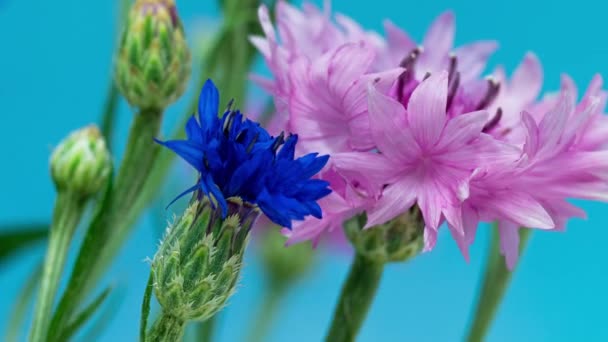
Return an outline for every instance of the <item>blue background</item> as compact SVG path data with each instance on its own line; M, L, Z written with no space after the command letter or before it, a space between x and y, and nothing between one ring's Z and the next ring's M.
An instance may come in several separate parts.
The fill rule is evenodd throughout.
M48 0L0 0L0 153L2 157L0 172L0 224L48 219L52 211L55 192L48 176L47 163L52 146L71 130L98 120L108 81L115 40L116 5L112 1ZM544 63L546 90L558 88L560 72L568 72L583 89L596 71L606 75L608 48L606 41L605 6L590 0L571 2L528 1L491 2L479 0L406 2L399 0L376 0L372 1L334 1L334 9L352 17L368 28L381 30L382 18L389 17L419 40L432 19L446 8L454 9L457 20L457 44L483 38L494 38L502 44L491 62L493 66L499 61L511 71L527 50L534 50ZM489 336L489 341L608 341L607 309L608 305L608 259L604 247L608 238L606 205L594 203L580 203L588 213L590 219L571 221L566 233L540 233L533 236ZM486 229L482 229L472 250L471 262L466 264L445 228L436 249L406 264L398 264L387 267L378 295L360 336L360 341L460 341L466 329L488 240ZM319 341L324 334L342 281L348 268L349 255L319 251L319 263L310 275L293 289L284 303L269 341ZM137 336L142 293L149 270L144 258L153 256L158 239L157 231L170 213L156 207L143 218L106 279L125 294L123 302L112 310L115 316L102 341L135 341ZM237 341L242 339L262 297L261 270L254 253L250 252L240 289L223 315L219 330L219 341ZM14 299L28 274L41 258L43 248L22 252L12 263L0 265L0 337L4 334ZM184 1L179 1L179 8L191 41L203 39L218 18L218 10L213 1ZM119 159L131 116L129 107L122 103L116 142ZM184 109L187 95L167 113L166 133Z

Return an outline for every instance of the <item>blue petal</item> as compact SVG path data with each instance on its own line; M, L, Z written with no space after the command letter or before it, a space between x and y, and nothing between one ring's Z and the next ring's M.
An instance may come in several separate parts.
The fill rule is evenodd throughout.
M301 160L310 156L315 156L315 158L305 165L305 170L301 176L303 178L311 178L321 170L327 163L329 159L329 155L325 155L320 157L316 157L317 153L311 153L297 160Z
M187 139L196 143L203 144L203 133L194 115L188 120L188 121L186 125L186 131Z
M277 158L282 159L287 159L294 160L295 148L298 139L298 135L292 135L290 136L289 136L285 143L279 152Z
M188 141L175 140L169 141L164 142L157 139L153 139L158 143L172 150L187 162L200 172L203 171L203 162L204 152L202 146L198 144Z
M211 174L207 174L205 181L213 198L216 200L219 205L222 212L222 218L225 218L227 215L227 203L222 192L221 191L214 181L212 176Z
M212 81L209 78L205 83L201 91L199 99L198 110L201 121L201 125L203 129L211 130L215 128L218 121L218 114L219 94L218 90Z
M166 209L167 209L174 203L179 199L187 194L192 192L201 187L201 185L202 184L198 183L193 186L189 188L177 196L167 205Z

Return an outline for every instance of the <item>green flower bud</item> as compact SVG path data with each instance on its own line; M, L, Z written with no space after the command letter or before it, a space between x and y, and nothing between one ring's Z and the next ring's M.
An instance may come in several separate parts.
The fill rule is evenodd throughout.
M111 156L106 146L106 143L97 127L92 125L73 132L58 145L53 152L50 159L50 169L52 178L58 190L66 190L86 197L94 194L101 190L108 180L111 170Z
M163 109L180 97L184 91L189 77L191 65L190 54L184 35L182 24L178 16L174 0L136 0L129 14L122 37L115 68L115 78L118 87L129 103L142 109Z
M242 261L251 226L259 215L259 209L244 203L238 199L233 198L228 200L230 209L227 217L222 219L218 208L214 209L207 200L192 203L185 211L169 228L152 262L152 269L154 280L154 292L163 309L163 314L186 321L195 320L204 320L212 316L222 309L233 293L242 267Z
M348 238L358 254L368 259L382 263L404 261L409 259L419 254L423 247L423 239L424 225L419 209L415 208L407 212L382 225L372 227L368 229L361 229L365 224L365 215L358 216L348 221L345 225L345 231Z

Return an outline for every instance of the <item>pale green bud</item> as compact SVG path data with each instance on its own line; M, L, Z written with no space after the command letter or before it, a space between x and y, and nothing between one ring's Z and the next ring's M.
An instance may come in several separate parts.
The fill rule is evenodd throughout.
M178 16L174 0L137 0L130 10L122 37L117 57L115 71L116 84L129 103L142 109L163 109L176 100L183 94L189 77L191 66L191 57L184 35L182 24Z
M225 219L221 219L219 209L213 209L208 201L192 203L185 211L169 228L152 262L152 270L154 277L154 292L163 309L164 314L178 318L184 321L197 320L205 320L220 311L234 292L242 266L242 261L251 226L259 214L259 209L250 206L237 199L229 199L229 214Z
M106 143L97 127L92 125L73 132L56 147L53 152L50 159L50 167L51 175L57 189L61 191L66 190L85 197L90 196L100 191L107 181L111 172L111 156L106 146Z
M421 252L423 247L423 240L424 224L418 208L415 208L407 212L382 225L372 227L368 229L361 229L365 224L365 216L358 216L348 221L345 225L345 230L346 234L357 253L368 259L384 263L408 260Z

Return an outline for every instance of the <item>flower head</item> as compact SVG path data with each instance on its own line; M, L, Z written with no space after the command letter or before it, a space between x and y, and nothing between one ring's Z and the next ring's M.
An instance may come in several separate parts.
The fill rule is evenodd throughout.
M324 214L322 219L309 218L286 233L290 243L308 239L316 241L322 233L335 230L352 217L366 212L368 228L389 224L401 215L419 210L424 224L424 243L426 251L434 247L439 226L446 223L463 254L468 258L468 247L474 239L479 222L497 222L501 237L501 248L509 267L514 267L518 253L518 231L521 227L545 229L562 229L569 218L584 216L584 212L567 202L574 198L608 201L608 118L603 114L608 95L602 88L602 78L596 75L578 105L575 84L568 76L563 76L561 92L537 99L542 88L543 74L539 60L530 52L509 79L500 67L488 79L479 78L497 45L494 41L480 41L454 48L454 15L450 12L443 13L432 23L420 45L389 21L385 23L386 39L365 30L349 18L339 15L332 16L327 5L323 12L307 4L302 12L283 3L278 11L286 12L277 23L277 35L264 7L259 12L265 36L251 39L264 56L273 76L272 80L257 80L273 94L282 123L301 138L300 154L310 150L333 154L330 164L319 176L329 182L333 193L320 201Z
M101 190L106 183L110 176L112 168L111 156L106 146L105 140L96 126L91 125L73 132L60 143L55 149L50 159L50 167L52 179L59 191L65 190L73 192L84 197L93 195Z
M191 64L189 51L185 38L181 21L178 15L174 0L138 0L132 5L122 37L121 43L116 60L115 74L116 84L130 104L145 109L163 109L181 96L184 91L189 77Z
M273 222L291 229L291 220L300 220L309 215L321 218L322 213L317 201L331 192L326 181L312 178L325 166L329 157L311 153L299 158L294 158L295 147L298 139L296 135L272 137L259 124L244 118L239 110L232 110L230 104L222 117L218 118L219 92L210 79L203 87L199 101L199 121L194 115L186 125L187 140L157 141L174 151L199 172L199 182L178 197L196 190L198 197L206 196L219 206L224 217L228 214L227 198L238 197L250 204L257 205Z

